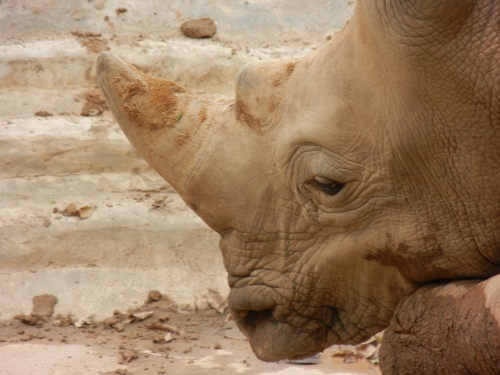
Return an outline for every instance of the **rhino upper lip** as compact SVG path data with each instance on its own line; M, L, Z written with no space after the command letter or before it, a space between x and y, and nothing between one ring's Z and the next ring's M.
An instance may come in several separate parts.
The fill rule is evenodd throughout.
M271 287L262 285L250 285L239 287L234 287L238 282L245 278L232 276L230 281L231 289L228 300L231 314L237 323L246 335L252 332L256 324L263 319L267 320L272 319L273 311L277 304L275 298L277 293Z
M240 283L243 282L247 278L245 277L229 275L228 278L228 283L230 288L238 288Z
M241 287L231 287L231 290L229 294L229 304L231 308L236 311L248 310L255 311L260 311L272 308L276 306L275 296L276 292L271 287L263 285L249 285Z

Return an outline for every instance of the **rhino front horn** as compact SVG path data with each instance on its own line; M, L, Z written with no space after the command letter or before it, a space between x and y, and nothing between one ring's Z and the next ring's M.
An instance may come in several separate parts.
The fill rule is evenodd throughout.
M97 64L97 78L108 105L121 128L134 147L151 166L185 198L193 169L201 173L205 165L216 163L209 157L200 155L214 155L207 150L224 141L221 135L217 140L213 135L214 128L227 125L234 116L230 102L210 95L201 95L189 93L182 87L167 80L150 77L119 58L104 51L99 57ZM210 128L211 132L206 131Z
M191 124L197 120L191 104L195 103L195 98L182 87L166 80L150 77L119 58L108 53L102 53L99 57L97 64L97 78L105 97L106 101L116 120L134 147L148 163L170 183L176 188L180 188L182 176L175 178L172 174L179 159L185 157L185 153L180 150L181 144L188 150L193 137Z
M175 128L182 118L187 102L182 96L189 96L184 88L174 83L161 79L149 77L119 58L105 52L99 56L97 66L97 77L107 103L116 119L129 139L136 148L141 152L145 141L142 137L149 133L160 130Z

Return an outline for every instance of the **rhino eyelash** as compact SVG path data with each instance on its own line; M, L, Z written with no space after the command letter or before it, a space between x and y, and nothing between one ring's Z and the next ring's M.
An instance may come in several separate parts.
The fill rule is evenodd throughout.
M334 196L338 194L343 188L345 184L339 182L328 178L318 176L308 182L317 189L330 196Z

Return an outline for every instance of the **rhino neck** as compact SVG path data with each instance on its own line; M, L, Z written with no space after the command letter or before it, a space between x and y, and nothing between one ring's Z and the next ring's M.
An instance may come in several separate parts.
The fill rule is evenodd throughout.
M496 77L500 76L500 45L497 38L500 33L500 2L491 0L466 0L460 1L424 0L416 2L398 2L389 7L380 2L363 1L358 4L357 17L365 23L359 27L372 34L372 41L377 54L387 68L393 72L400 67L402 72L413 80L413 86L401 77L395 77L407 92L412 91L419 96L418 100L431 106L438 106L441 113L456 113L456 108L466 105L481 105L486 112L497 115L500 111L500 102L498 98ZM481 119L477 121L485 126L498 120L492 118L486 122ZM456 131L460 131L460 123L453 119L450 125L457 125Z
M497 42L500 26L495 15L500 14L500 3L491 1L474 1L450 2L440 1L404 2L387 8L383 2L361 1L357 4L356 12L344 34L348 34L356 60L363 63L355 65L356 79L362 75L358 72L368 72L379 79L366 79L357 85L375 97L374 102L383 103L383 108L378 110L379 129L385 141L380 147L387 149L389 172L399 194L409 202L415 221L415 231L420 234L421 243L402 243L400 247L409 253L425 249L431 272L421 272L419 282L440 278L474 277L483 278L499 272L500 256L500 239L497 234L500 224L498 190L500 178L500 106L497 78L500 74L500 47Z

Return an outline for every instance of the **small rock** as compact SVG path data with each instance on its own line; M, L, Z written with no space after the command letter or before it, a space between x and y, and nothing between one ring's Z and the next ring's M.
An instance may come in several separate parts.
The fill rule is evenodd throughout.
M165 335L161 334L156 334L151 337L153 342L153 343L158 344L164 344L165 342Z
M79 216L79 212L77 208L75 203L70 203L63 209L65 210L59 211L59 212L65 216L74 216L78 217Z
M182 24L180 28L184 35L190 38L198 39L203 38L211 38L216 34L217 30L215 23L212 19L206 18L202 18L200 19L187 21Z
M173 340L172 334L169 332L165 335L164 339L165 343L167 343Z
M17 315L13 318L19 320L25 324L35 326L35 325L39 326L43 325L43 320L40 316L31 314L32 315Z
M44 218L43 223L44 227L49 227L51 225L51 221L47 218Z
M128 11L128 9L123 7L120 7L115 10L117 14L118 15L122 13L124 13Z
M148 294L147 303L152 302L158 301L162 298L162 294L160 292L156 291L150 291Z
M212 308L216 309L219 313L223 313L227 307L227 298L223 298L220 294L220 293L212 289L208 289L205 295L208 303Z
M208 310L210 307L206 298L202 297L199 298L195 300L195 305L198 310Z
M81 219L85 219L89 217L93 214L95 210L95 206L83 206L79 208L77 207L75 203L70 203L62 210L55 208L53 210L54 213L59 213L65 216L70 217L80 217Z
M121 323L117 323L112 327L118 332L123 332L125 328L125 324L120 322Z
M128 363L133 360L138 358L138 352L133 350L124 350L120 352L120 353L123 359L124 363Z
M103 324L106 326L112 326L118 323L119 321L119 319L117 317L113 316L114 317L107 318L103 320Z
M68 314L65 316L58 314L52 323L54 326L61 327L68 327L74 324L74 321L72 316L70 315L72 314Z
M99 37L103 34L99 33L91 32L85 32L78 30L73 30L75 31L71 31L71 34L77 37L85 38L92 37Z
M155 323L147 327L150 329L153 329L165 331L170 331L168 332L179 334L180 330L175 326L167 324L161 324Z
M147 311L145 312L139 312L131 314L132 317L138 320L144 320L153 315L154 315L154 311Z
M35 116L44 117L48 117L53 116L53 114L47 111L37 111L36 113L35 111Z
M83 206L78 209L78 217L79 215L81 219L85 219L91 217L95 210L96 209L92 206Z
M171 327L170 325L164 325L160 323L156 322L157 323L153 323L147 326L148 329L154 330L169 331Z
M54 307L58 300L55 296L48 294L33 297L33 306L32 315L35 315L45 317L49 317L53 315L54 311Z
M74 325L76 328L80 328L84 326L85 325L89 325L93 323L93 315L90 315L90 316L83 318L81 318L74 323Z
M165 322L169 320L170 319L169 315L164 315L160 317L159 316L159 321L161 322Z

